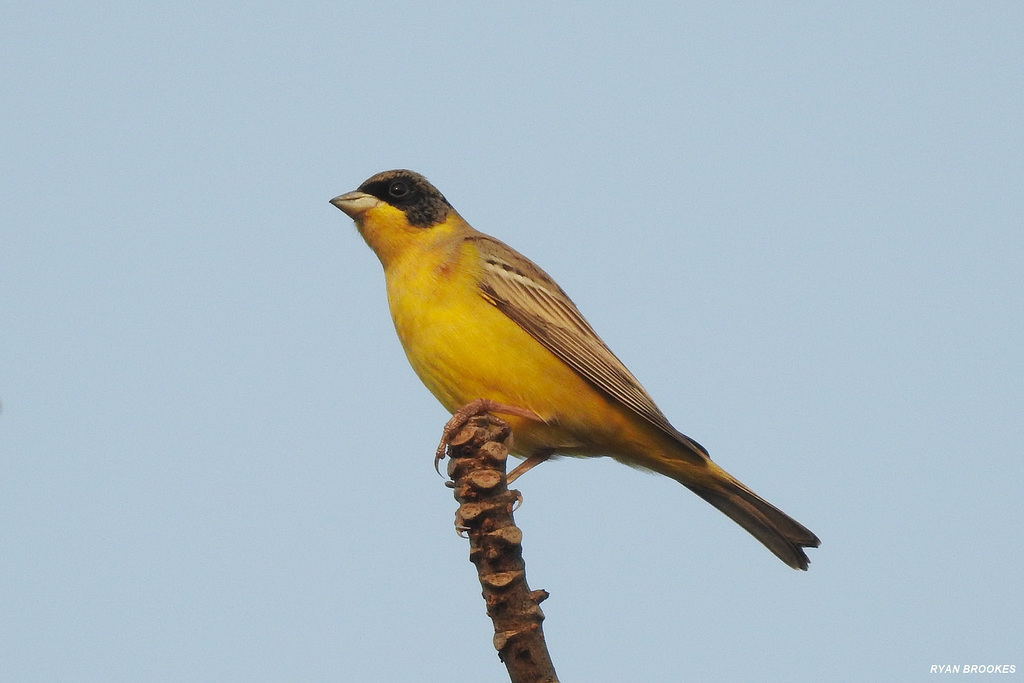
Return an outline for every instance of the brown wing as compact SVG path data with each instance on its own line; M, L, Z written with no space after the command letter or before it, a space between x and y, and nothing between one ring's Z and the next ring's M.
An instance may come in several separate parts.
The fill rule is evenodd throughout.
M480 233L467 238L475 242L483 260L479 286L483 296L560 359L610 397L627 407L662 431L705 457L708 453L702 446L674 428L637 380L597 335L562 289L536 265L499 241Z

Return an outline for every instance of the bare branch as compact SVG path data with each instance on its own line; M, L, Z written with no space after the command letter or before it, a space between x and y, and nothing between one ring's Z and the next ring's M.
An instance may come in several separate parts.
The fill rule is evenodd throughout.
M514 523L512 511L521 500L520 492L508 490L505 470L508 452L504 443L510 433L508 424L492 415L486 414L470 419L464 427L448 440L448 471L456 500L460 503L456 518L456 526L460 533L466 532L470 542L470 558L477 569L487 609L495 628L494 644L509 673L511 683L558 683L544 639L541 624L544 617L538 604L549 596L545 590L531 591L527 585L521 544L522 532Z

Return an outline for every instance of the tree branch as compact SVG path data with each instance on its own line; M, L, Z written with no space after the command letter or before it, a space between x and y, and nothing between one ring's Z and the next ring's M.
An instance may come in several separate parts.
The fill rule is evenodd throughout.
M514 523L512 510L522 500L519 491L508 491L505 468L508 452L505 442L510 433L509 425L492 415L486 414L470 419L463 428L448 440L450 485L460 506L456 514L456 526L460 533L467 533L470 543L470 559L476 566L488 614L493 621L495 632L493 643L508 671L511 683L557 683L557 678L544 640L541 624L544 617L538 604L549 596L545 590L530 591L526 581L524 561L522 557L522 532Z

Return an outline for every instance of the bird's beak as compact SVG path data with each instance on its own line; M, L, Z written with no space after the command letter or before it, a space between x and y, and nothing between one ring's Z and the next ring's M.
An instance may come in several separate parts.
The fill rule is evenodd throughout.
M336 197L329 202L338 208L354 219L361 217L365 212L372 208L381 204L381 201L372 195L359 191L352 191Z

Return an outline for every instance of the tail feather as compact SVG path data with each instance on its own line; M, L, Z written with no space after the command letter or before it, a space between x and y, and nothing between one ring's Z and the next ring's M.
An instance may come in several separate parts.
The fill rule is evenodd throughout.
M752 535L780 559L793 569L808 570L809 560L803 549L819 547L820 542L817 536L804 526L756 494L711 460L705 450L687 437L677 434L673 445L667 448L663 447L640 448L634 451L629 458L620 456L615 458L626 464L650 470L667 476L679 482L722 512Z
M803 547L818 547L820 542L817 536L805 527L754 493L739 482L730 478L717 481L714 486L708 487L686 482L681 482L702 498L717 508L750 533L789 566L796 569L807 570L809 561Z

